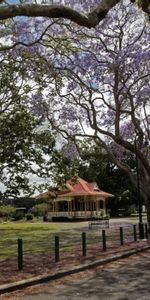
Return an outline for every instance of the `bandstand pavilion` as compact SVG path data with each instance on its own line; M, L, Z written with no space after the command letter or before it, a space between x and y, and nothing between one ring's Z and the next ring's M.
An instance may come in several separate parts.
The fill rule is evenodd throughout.
M66 181L66 189L57 191L56 195L51 202L52 204L51 209L48 213L48 219L59 218L64 217L70 219L83 219L102 218L106 217L106 199L115 196L111 194L103 191L99 189L96 183L92 182L88 182L82 179L83 178L78 178L75 183L70 180ZM52 199L53 192L49 191L38 195L37 199L38 198L45 199Z

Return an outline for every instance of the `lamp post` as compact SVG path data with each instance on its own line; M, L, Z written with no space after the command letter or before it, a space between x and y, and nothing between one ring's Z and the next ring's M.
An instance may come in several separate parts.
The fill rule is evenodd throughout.
M140 190L140 180L139 165L137 151L137 145L136 136L135 139L135 149L136 163L136 167L137 183L137 198L138 202L139 218L139 237L140 239L144 239L144 229L143 225L142 212L142 202Z

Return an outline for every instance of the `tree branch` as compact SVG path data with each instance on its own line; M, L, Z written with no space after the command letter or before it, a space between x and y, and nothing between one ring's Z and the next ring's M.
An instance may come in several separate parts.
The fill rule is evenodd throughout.
M110 9L120 2L120 0L102 0L100 4L97 7L97 8L88 14L84 14L72 8L62 5L48 5L26 4L14 5L4 6L0 7L0 20L3 20L12 18L17 16L38 17L59 18L63 18L68 19L72 21L81 26L85 27L90 28L94 27L99 24L100 21L103 20Z
M23 4L3 6L0 7L0 20L10 19L18 16L37 17L60 18L68 19L72 21L81 26L87 27L88 28L92 28L96 27L99 23L99 22L103 20L109 11L113 7L121 1L119 0L101 0L99 5L94 10L87 14L73 9L73 8L62 5L49 5L27 4ZM149 0L141 0L141 5L140 5L143 11L150 17L150 7ZM133 3L137 2L135 0L131 0L132 4ZM4 0L0 0L1 4Z

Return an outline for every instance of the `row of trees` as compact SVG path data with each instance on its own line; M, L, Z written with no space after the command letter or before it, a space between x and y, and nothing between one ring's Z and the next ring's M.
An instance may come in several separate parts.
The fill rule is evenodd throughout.
M42 216L46 216L49 210L50 209L48 204L46 203L40 203L30 208L28 212L25 209L23 210L20 209L20 211L16 209L13 205L0 205L0 219L5 220L10 220L17 221L23 219L25 216L27 220L31 220L35 217L37 217L37 218Z

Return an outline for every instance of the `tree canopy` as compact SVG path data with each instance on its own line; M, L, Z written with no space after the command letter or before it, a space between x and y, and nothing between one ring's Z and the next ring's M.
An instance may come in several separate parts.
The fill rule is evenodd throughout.
M106 156L105 158L98 155L94 156L90 156L86 159L79 161L79 173L80 177L90 182L96 182L100 189L108 192L114 195L113 201L108 199L106 203L108 212L110 210L111 215L117 216L119 212L119 209L124 209L127 216L130 212L135 212L135 209L138 209L137 193L135 188L132 184L129 179L123 171L117 168L116 168L115 164L111 163L109 159ZM130 166L132 163L132 168L135 168L135 161L131 159Z
M11 64L10 72L5 75L14 77L13 84L8 79L2 86L1 94L11 106L11 99L17 99L21 97L24 102L23 107L28 108L28 113L32 113L36 120L41 120L50 124L50 128L60 134L69 141L69 147L66 156L72 156L72 150L76 149L83 155L82 139L86 138L92 150L96 147L102 148L102 154L107 155L114 164L125 172L135 186L137 185L136 170L129 165L127 157L138 160L140 175L140 188L146 203L150 219L150 198L149 181L150 177L149 150L148 144L150 137L149 126L150 122L149 107L149 75L150 65L149 38L150 32L144 12L149 13L149 1L138 1L142 8L141 11L136 5L137 1L107 1L101 1L95 0L93 9L93 1L82 1L79 6L79 2L66 0L63 5L53 5L48 6L28 3L13 5L6 5L2 2L0 10L3 15L0 32L1 38L1 65L7 67ZM45 12L44 17L42 13L38 15L40 9ZM27 13L34 18L26 19ZM75 14L75 18L70 17Z
M149 42L149 38L150 30L142 13L132 4L127 1L123 1L112 9L112 13L107 15L101 24L94 29L88 31L84 28L80 28L70 23L58 20L53 23L51 22L45 34L41 39L39 48L34 48L34 57L37 52L36 62L33 61L33 55L30 49L30 55L33 65L29 67L32 72L36 63L40 71L36 79L40 86L40 106L42 102L45 118L50 122L51 126L65 137L74 143L80 152L80 142L83 137L92 140L93 145L103 148L113 163L125 172L135 186L137 185L136 170L131 168L127 163L126 157L131 155L134 159L138 158L140 169L140 184L141 192L149 204L149 178L150 174L149 155L149 147L147 144L150 138L149 123L150 118L149 113L149 65L150 61ZM40 116L41 111L37 101L34 106L34 108ZM24 49L24 45L20 43L17 49ZM42 24L36 23L36 28Z

